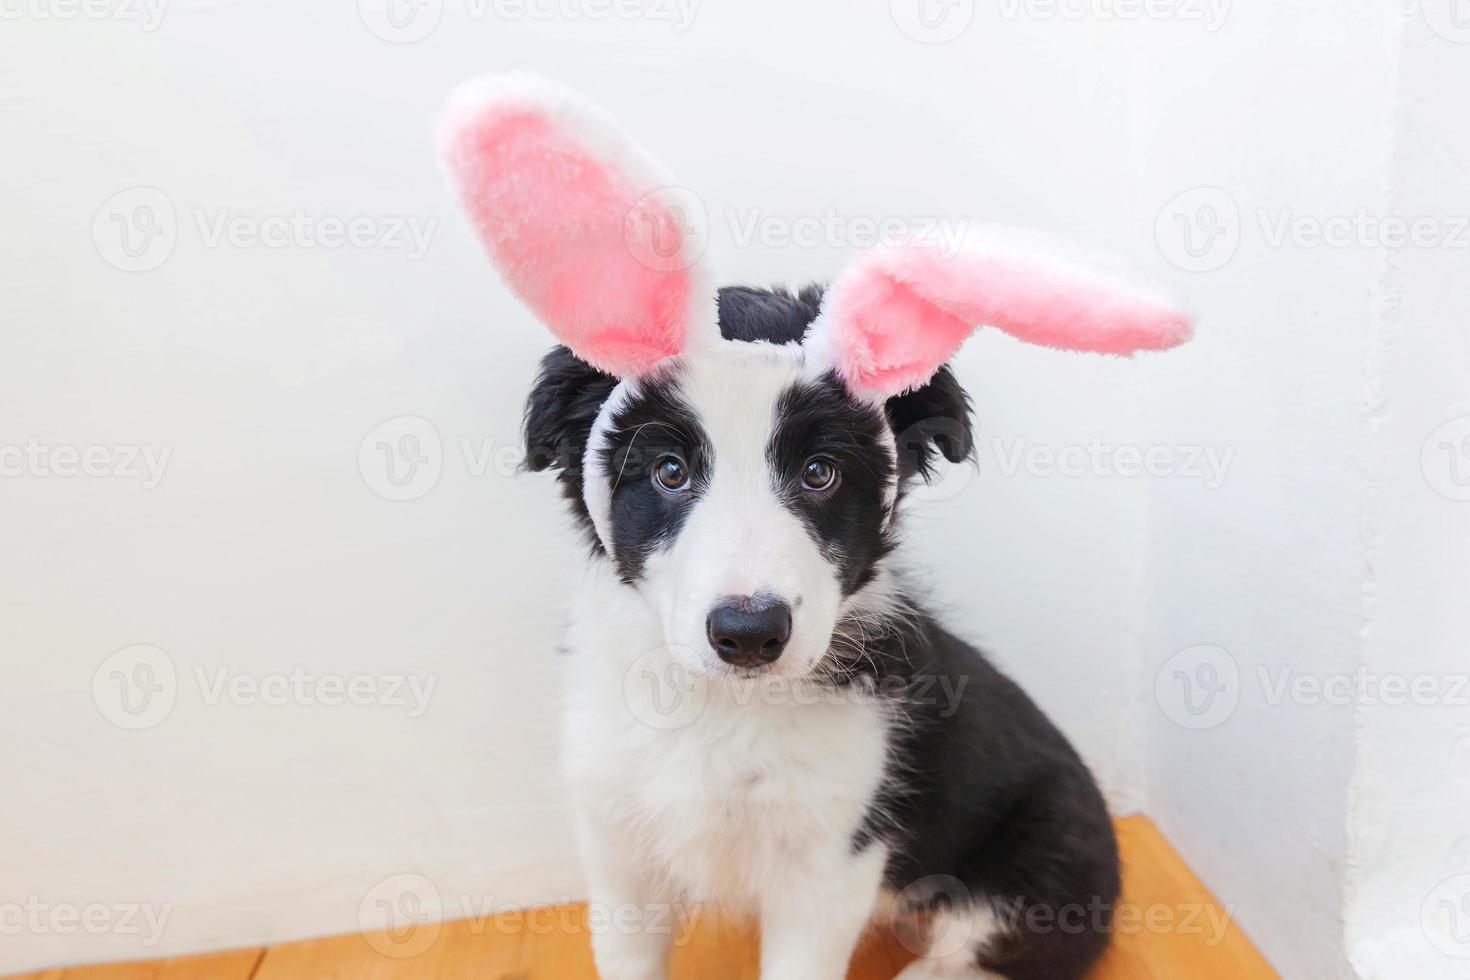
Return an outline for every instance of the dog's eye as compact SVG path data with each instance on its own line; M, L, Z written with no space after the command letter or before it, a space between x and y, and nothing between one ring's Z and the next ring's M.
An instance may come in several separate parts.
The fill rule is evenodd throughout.
M811 492L824 492L832 489L837 485L840 475L836 465L831 459L818 456L807 461L803 470L801 483L804 490Z
M652 474L655 485L665 492L676 493L687 489L691 483L687 467L683 460L673 455L666 455L659 458L653 466Z

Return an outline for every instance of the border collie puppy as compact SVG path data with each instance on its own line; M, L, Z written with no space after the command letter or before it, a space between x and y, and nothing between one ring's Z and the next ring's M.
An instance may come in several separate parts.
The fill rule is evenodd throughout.
M1190 324L1170 302L1109 272L991 238L948 250L921 244L864 254L826 290L715 289L701 259L705 234L688 197L604 113L558 86L521 75L471 81L452 96L438 131L441 159L504 280L563 343L544 358L524 419L531 470L553 469L592 547L590 570L577 592L569 631L564 751L593 905L595 959L603 980L664 978L671 930L660 926L676 903L708 900L759 919L762 980L841 980L861 934L874 919L892 920L919 956L902 977L1080 978L1105 947L1119 879L1115 840L1102 796L1079 756L1029 698L980 654L925 614L891 567L904 491L943 458L962 462L973 449L967 397L945 362L977 324L1053 347L1121 354L1182 343Z

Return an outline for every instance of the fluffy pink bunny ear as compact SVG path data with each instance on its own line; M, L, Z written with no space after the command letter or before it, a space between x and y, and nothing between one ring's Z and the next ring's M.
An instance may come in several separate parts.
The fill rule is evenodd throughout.
M811 356L831 363L855 393L879 401L925 384L977 326L991 325L1027 342L1061 349L1119 354L1174 347L1191 335L1190 317L1154 290L1096 264L1098 258L1077 259L1076 250L1051 242L1045 251L995 238L971 239L961 248L916 244L866 253L845 270L827 292L807 345Z
M607 114L564 87L526 75L507 75L471 80L454 91L440 118L437 135L438 153L473 223L507 284L579 358L618 377L641 376L661 359L684 351L691 338L691 326L715 329L714 293L699 261L706 235L658 164L645 154Z

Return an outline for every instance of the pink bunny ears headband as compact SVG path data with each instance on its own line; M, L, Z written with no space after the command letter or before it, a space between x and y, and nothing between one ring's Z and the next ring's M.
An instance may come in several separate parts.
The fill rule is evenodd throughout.
M602 110L561 86L530 76L512 75L476 79L455 89L438 123L438 152L472 221L508 285L573 353L594 366L621 378L642 376L663 359L718 340L714 281L703 262L700 229L688 227L674 181ZM809 356L823 359L860 396L881 400L925 384L977 326L990 325L1028 342L1057 348L1122 355L1175 346L1190 338L1190 318L1155 290L1064 256L976 237L957 250L918 243L862 254L830 285L805 344Z

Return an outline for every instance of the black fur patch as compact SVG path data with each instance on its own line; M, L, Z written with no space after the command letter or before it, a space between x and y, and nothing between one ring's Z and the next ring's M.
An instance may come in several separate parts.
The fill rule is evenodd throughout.
M880 559L891 549L885 530L885 492L894 480L894 465L884 443L886 421L878 411L851 398L842 382L830 374L819 381L797 384L783 394L776 405L776 424L766 453L787 506L801 518L812 537L838 571L844 595L850 595L870 580ZM841 479L834 491L821 494L807 492L799 486L804 464L814 456L826 456L836 463Z
M895 436L900 475L905 481L917 475L927 480L931 477L935 447L952 463L960 463L971 457L974 445L969 397L946 364L941 367L926 386L888 400L885 408Z
M612 491L610 521L616 566L623 581L631 584L639 578L649 554L671 542L685 523L690 506L706 491L714 463L713 451L694 413L680 397L676 377L665 377L641 382L638 393L615 413L601 459ZM667 454L676 454L685 461L691 476L691 488L675 495L655 488L651 474L654 463Z
M744 286L726 287L718 291L718 319L722 335L726 340L748 341L766 341L778 344L801 341L818 312L823 292L820 286L810 285L795 296L783 289L762 289Z
M949 634L926 614L921 613L877 636L870 630L860 656L848 663L849 678L865 677L887 698L899 720L894 727L883 787L853 845L858 851L881 839L891 849L884 884L907 898L935 879L958 879L969 899L989 901L1012 934L978 954L978 966L1016 980L1079 980L1107 944L1119 888L1118 854L1107 807L1087 768L1064 737L1016 684L1002 674L977 650Z
M602 550L583 497L582 460L588 437L603 404L617 384L617 379L594 368L575 356L565 346L557 346L542 359L538 378L528 398L523 424L526 452L524 467L534 472L556 468L562 493L569 502L578 525L589 539L595 553Z

